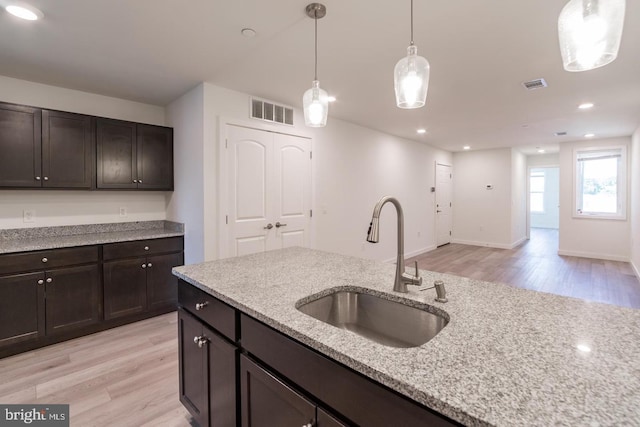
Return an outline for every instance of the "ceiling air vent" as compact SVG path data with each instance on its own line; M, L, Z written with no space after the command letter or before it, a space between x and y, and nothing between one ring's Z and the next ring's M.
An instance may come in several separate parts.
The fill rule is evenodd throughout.
M289 125L293 125L293 108L262 99L251 97L250 100L250 117L252 118L270 122Z
M555 132L554 135L557 136L566 136L567 134L567 132L566 131L563 131L559 132Z
M541 88L544 88L548 86L547 82L542 78L538 79L524 82L521 84L528 90L533 90Z

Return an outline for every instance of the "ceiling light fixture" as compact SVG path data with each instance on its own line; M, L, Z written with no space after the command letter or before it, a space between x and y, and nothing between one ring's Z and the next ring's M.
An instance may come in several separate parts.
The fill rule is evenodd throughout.
M584 135L584 137L589 138L591 138L595 136L595 134L593 133L588 133Z
M7 12L17 17L25 20L34 21L42 18L43 14L40 10L27 4L18 2L13 2L6 4L5 9Z
M328 96L327 99L328 102L334 102L336 101L336 97L334 96Z
M256 32L254 29L246 27L248 28L242 28L241 33L242 35L247 38L251 38L255 37L257 33Z
M311 3L306 8L306 13L309 17L314 19L315 27L315 58L314 79L312 83L312 87L305 92L303 96L303 107L304 111L305 125L311 127L325 127L328 114L328 95L326 91L320 88L317 76L317 39L317 21L326 15L326 8L323 4L317 3Z
M419 108L425 105L429 82L430 66L427 60L423 57L417 55L417 48L414 44L413 35L413 0L411 0L411 38L409 47L407 49L407 56L399 60L395 66L394 71L394 84L397 107L405 109L412 109Z
M471 148L471 147L467 145L468 146L463 146L463 150L470 150Z
M417 133L420 134L424 134L426 133L426 129L422 128L421 129L417 129Z
M616 59L621 41L625 11L625 0L570 0L562 10L558 20L558 27L560 47L564 69L571 72L577 72L591 70L608 64Z
M583 110L592 108L595 105L592 103L583 103L579 105L578 108Z
M543 149L538 149L537 152L541 154L545 153L545 150Z

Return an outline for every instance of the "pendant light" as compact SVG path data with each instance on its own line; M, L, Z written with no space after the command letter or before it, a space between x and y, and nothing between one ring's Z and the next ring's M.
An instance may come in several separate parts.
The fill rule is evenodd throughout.
M317 3L311 3L306 8L306 12L309 17L314 19L315 23L315 58L314 79L312 83L312 87L305 92L303 96L303 107L304 111L305 125L311 127L323 127L326 125L328 113L328 95L326 91L320 88L317 76L317 21L326 15L326 8L323 4Z
M407 49L407 56L398 61L394 70L394 83L397 107L405 109L410 109L419 108L425 105L429 81L430 66L427 60L423 57L417 55L417 48L414 44L413 35L413 0L411 0L411 39L409 47Z
M563 8L558 20L559 40L564 69L571 72L577 72L591 70L608 64L616 59L620 44L622 34L625 11L625 0L571 0Z

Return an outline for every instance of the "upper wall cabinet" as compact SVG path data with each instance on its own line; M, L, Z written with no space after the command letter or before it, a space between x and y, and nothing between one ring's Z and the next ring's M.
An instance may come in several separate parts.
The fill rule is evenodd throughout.
M0 104L0 187L35 188L47 187L52 188L91 189L93 172L93 135L92 118L88 116L7 104Z
M98 118L97 123L97 189L136 189L159 190L173 190L173 129L164 127L140 124L116 120Z

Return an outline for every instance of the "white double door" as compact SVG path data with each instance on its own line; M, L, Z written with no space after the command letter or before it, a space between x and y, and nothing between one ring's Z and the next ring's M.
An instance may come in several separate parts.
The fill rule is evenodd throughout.
M311 141L306 138L226 124L226 147L228 192L227 209L227 248L225 256L239 256L274 249L296 246L308 247L310 238L311 194Z

